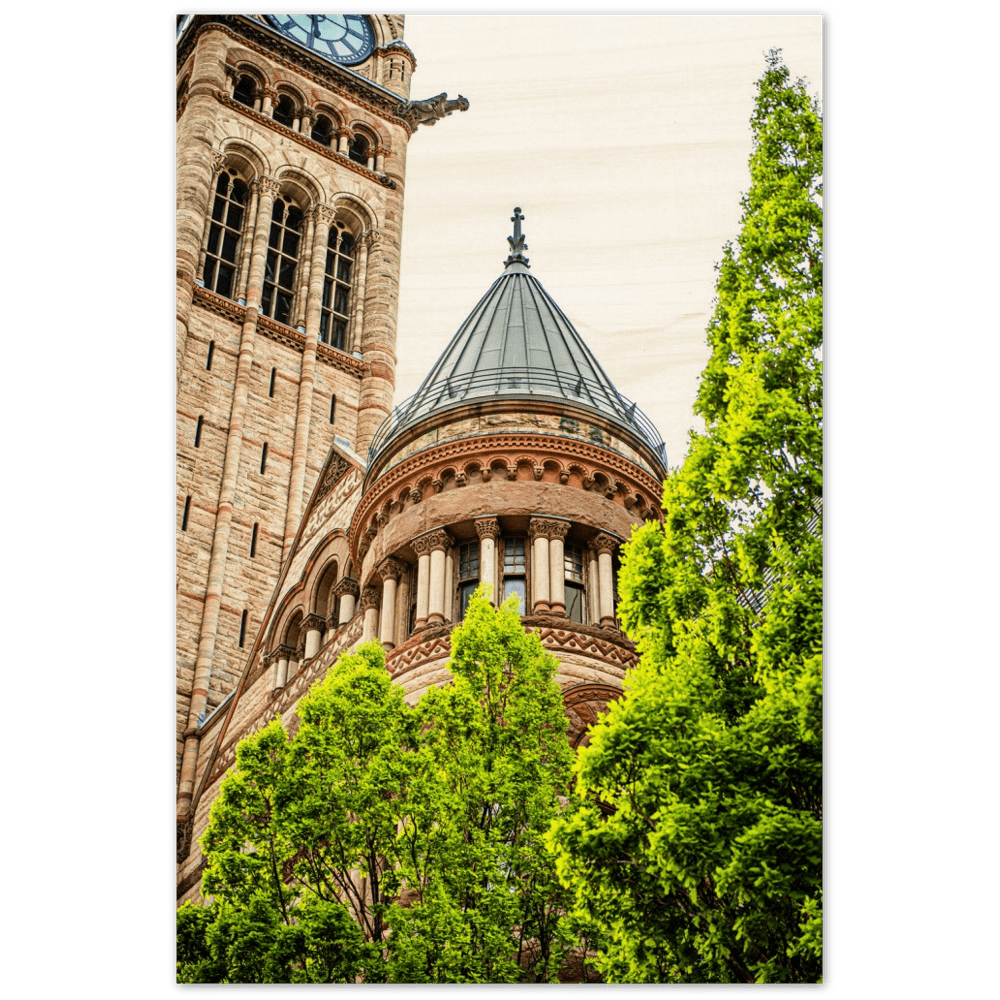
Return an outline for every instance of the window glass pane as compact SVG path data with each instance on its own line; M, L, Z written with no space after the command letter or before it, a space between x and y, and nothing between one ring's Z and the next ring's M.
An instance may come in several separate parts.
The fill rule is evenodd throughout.
M285 208L285 204L280 199L276 199L272 208L272 220L279 222L283 219Z
M278 249L280 245L281 227L276 223L272 223L269 236L269 246L273 248Z
M566 613L571 620L582 624L585 620L584 615L584 588L580 585L572 583L566 583L565 588Z
M277 265L277 255L272 252L268 252L265 262L265 281L273 282L275 277L275 273Z
M274 317L278 322L287 323L289 317L292 298L290 294L282 291L279 289L277 295L277 304Z
M245 201L247 186L241 179L234 179L230 198L235 202L242 205Z
M216 291L220 295L229 298L231 295L234 269L224 264L220 264Z
M479 575L479 543L468 543L460 546L459 559L459 580L463 581L470 580L478 581Z
M474 593L477 586L477 582L466 582L461 584L459 589L460 593L460 617L463 619L467 610L469 601Z
M300 230L304 215L301 209L296 206L290 206L288 212L288 216L285 223L286 226L297 231Z
M504 593L503 595L505 600L512 594L516 594L518 598L518 613L524 616L526 603L526 590L524 577L505 577L504 582Z
M278 284L284 288L289 289L293 288L296 266L296 261L285 258L281 258Z
M525 555L525 543L523 538L504 539L504 572L516 572L525 570L526 566Z
M224 171L219 177L216 188L218 195L225 197L228 187L229 181L229 177Z
M334 325L334 337L333 344L337 349L346 350L345 342L346 340L346 322L337 320Z
M210 291L213 287L213 280L215 271L216 261L214 258L206 256L204 271L204 279L205 285Z
M337 277L342 281L349 282L350 280L352 261L349 259L341 258L338 265Z
M237 235L233 232L226 230L223 236L221 255L224 259L234 263L236 259L236 252L238 241Z
M226 225L230 228L237 230L241 229L243 216L243 208L239 204L231 203L229 209L226 221Z
M220 234L221 234L221 230L219 226L213 224L210 228L210 232L207 247L208 252L212 254L217 254Z
M299 233L287 229L284 236L283 249L283 253L291 257L298 257Z
M322 296L321 309L330 309L330 299L333 285L331 279L326 279L324 282L324 286Z
M328 313L321 313L320 319L319 338L320 342L324 343L328 343L329 315Z
M326 257L325 274L332 276L334 273L334 267L336 256L332 251L328 249Z
M583 582L583 563L582 548L578 545L567 543L564 548L565 579Z
M217 196L214 202L212 216L213 220L218 221L222 221L226 203L223 197Z
M352 238L349 234L344 233L341 241L340 250L341 255L349 256L353 251L353 242Z
M346 314L348 306L348 292L346 288L342 286L337 286L333 306L334 311L342 314Z
M262 309L265 315L271 316L271 303L273 298L274 284L265 284L262 293Z

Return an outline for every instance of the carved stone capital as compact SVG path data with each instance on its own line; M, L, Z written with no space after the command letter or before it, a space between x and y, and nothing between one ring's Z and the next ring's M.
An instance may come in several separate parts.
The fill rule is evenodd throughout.
M430 531L418 536L411 541L411 545L419 555L427 554L436 549L446 550L454 541L445 529L441 528Z
M275 89L265 85L260 91L262 98L270 98L273 104L277 102L279 95Z
M388 158L391 154L391 151L387 148L383 146L379 145L375 147L374 154L376 157L380 156Z
M283 643L278 646L276 651L277 655L277 659L282 660L280 659L290 660L294 658L296 652L295 647L285 643Z
M267 176L262 176L257 178L254 182L257 186L258 190L261 195L266 194L276 197L280 190L280 183L277 179Z
M500 527L497 518L481 518L474 521L477 533L480 538L491 538L495 540L499 538L500 534Z
M595 537L592 541L593 547L600 553L609 553L613 554L617 549L620 543L619 539L612 535L602 532Z
M316 613L309 613L304 619L302 627L304 631L317 630L322 632L325 627L326 622L324 617Z
M365 241L369 249L373 249L382 243L385 237L381 231L376 229L371 229L365 235Z
M299 661L303 660L305 657L306 635L304 632L301 634L295 649L295 659Z
M342 597L348 594L356 598L359 596L360 588L357 580L349 577L344 577L333 586L332 593L337 597Z
M366 612L371 609L377 610L380 606L381 600L381 589L370 585L365 587L361 595L360 606L362 612Z
M378 571L383 580L389 579L398 580L405 572L407 567L405 562L398 558L390 556L383 560L378 567Z
M301 108L299 117L304 118L308 117L310 120L314 120L317 115L316 109L307 105Z
M221 173L224 168L226 160L225 154L221 152L215 152L213 155L213 173L216 177Z
M339 126L334 130L338 140L343 137L346 137L350 141L355 136L355 131L347 126Z
M326 619L326 623L327 631L331 633L335 632L339 627L340 624L339 619L339 614L335 611L329 614Z
M335 211L331 206L324 204L317 204L312 208L312 212L317 223L324 223L329 227L333 223L335 216Z
M569 522L560 519L546 518L532 518L529 522L529 534L532 540L537 537L552 538L565 538L570 526Z
M265 667L269 667L280 658L279 648L274 649L264 653L262 657L262 662Z

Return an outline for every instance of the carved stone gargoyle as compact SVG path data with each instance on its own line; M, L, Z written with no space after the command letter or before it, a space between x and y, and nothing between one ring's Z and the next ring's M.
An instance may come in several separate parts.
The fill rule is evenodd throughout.
M419 101L411 101L401 104L397 112L399 116L406 120L414 131L421 125L432 126L439 120L449 115L456 110L465 112L469 107L469 101L460 94L456 100L447 100L447 93L442 93L432 98Z

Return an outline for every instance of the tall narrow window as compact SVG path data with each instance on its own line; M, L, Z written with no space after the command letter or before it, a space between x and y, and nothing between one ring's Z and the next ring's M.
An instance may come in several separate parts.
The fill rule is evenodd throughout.
M272 116L274 120L286 126L291 127L294 117L295 110L293 102L289 96L282 94L273 109Z
M222 172L217 183L203 272L204 287L226 298L233 298L240 240L243 227L247 184L231 169Z
M525 543L524 538L506 538L504 542L503 581L503 596L505 600L512 594L516 594L518 598L518 612L523 615L527 604L526 581L526 566Z
M245 608L242 613L239 636L239 642L238 644L240 648L244 648L246 633L246 629L248 613Z
M300 233L304 212L286 198L281 196L274 202L269 238L269 247L266 258L262 302L263 313L281 323L288 323L293 303L295 275L299 251Z
M348 350L347 335L349 320L349 299L354 247L354 241L350 234L337 227L332 227L329 235L321 309L319 340L341 350Z
M331 402L329 416L329 423L333 425L335 421L336 401L336 397L334 394L331 398Z
M367 165L369 144L368 140L364 135L356 134L350 143L349 150L349 158L354 161L362 165Z
M258 536L258 531L259 525L255 522L252 529L252 533L250 547L250 558L254 558L256 553Z
M253 78L247 75L243 75L238 79L233 96L236 101L248 107L253 108L255 100L257 87Z
M203 416L199 416L197 422L194 443L194 448L199 448L201 438L203 423Z
M583 551L580 545L572 543L564 543L565 597L566 614L574 622L584 623L586 616L586 607L584 583L584 572Z
M263 474L266 469L266 463L267 457L268 445L265 441L262 446L261 460L260 465L260 473Z
M269 386L269 390L268 394L270 398L274 396L275 383L276 375L276 368L272 367L271 372Z
M479 583L479 541L459 545L459 561L458 584L460 604L460 617L464 619L469 601Z
M208 346L206 364L206 370L211 370L212 363L215 345L215 341L210 341Z
M182 517L181 528L182 531L187 531L191 500L191 496L187 496L185 500L184 508Z
M311 133L311 138L326 147L332 146L333 130L333 125L331 120L325 115L319 115L316 120Z

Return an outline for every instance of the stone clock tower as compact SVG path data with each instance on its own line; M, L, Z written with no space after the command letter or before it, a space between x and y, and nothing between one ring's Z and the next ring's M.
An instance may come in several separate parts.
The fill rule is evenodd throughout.
M186 819L192 795L201 726L236 685L323 463L334 445L348 457L365 456L374 431L391 410L394 381L399 265L407 142L417 127L469 106L463 98L409 102L410 80L417 61L403 39L402 15L182 15L177 23L177 661L178 819Z

